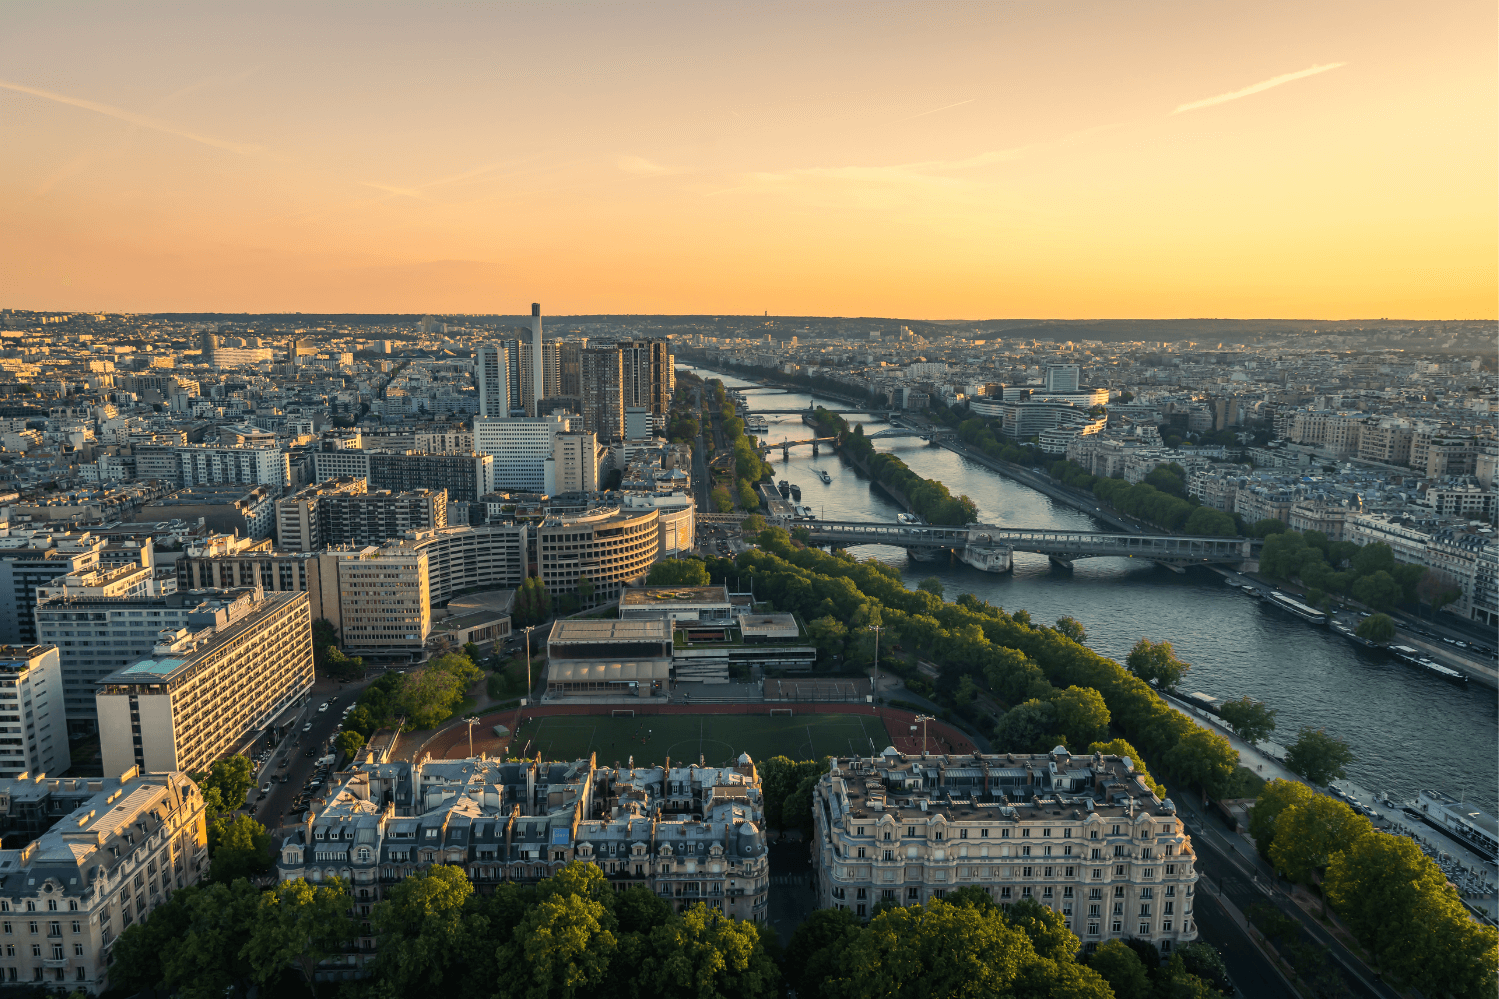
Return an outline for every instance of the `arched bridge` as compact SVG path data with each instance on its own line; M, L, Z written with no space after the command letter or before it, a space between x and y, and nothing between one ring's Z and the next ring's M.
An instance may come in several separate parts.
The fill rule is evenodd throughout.
M946 526L934 525L840 521L800 520L789 526L807 530L814 542L843 546L879 544L910 548L946 548L950 549L1007 547L1014 551L1040 553L1064 563L1087 557L1135 557L1173 565L1235 563L1254 558L1254 540L1242 538L1166 536L1114 533L1015 529L988 525Z

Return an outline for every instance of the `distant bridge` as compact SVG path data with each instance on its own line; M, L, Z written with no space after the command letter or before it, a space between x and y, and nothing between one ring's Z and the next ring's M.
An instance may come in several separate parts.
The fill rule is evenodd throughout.
M969 545L978 548L1007 547L1011 550L1044 554L1063 565L1087 557L1133 557L1170 565L1237 563L1254 558L1254 541L1245 538L1162 536L1116 533L1014 529L978 524L963 526L810 520L794 522L793 526L807 531L814 542L842 546L878 544L910 548L946 548L960 551Z

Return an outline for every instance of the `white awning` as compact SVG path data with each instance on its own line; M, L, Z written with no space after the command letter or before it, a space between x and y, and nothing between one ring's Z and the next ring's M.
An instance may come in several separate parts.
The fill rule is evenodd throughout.
M667 659L624 662L613 662L606 660L552 660L549 665L548 683L612 682L669 680L671 661Z

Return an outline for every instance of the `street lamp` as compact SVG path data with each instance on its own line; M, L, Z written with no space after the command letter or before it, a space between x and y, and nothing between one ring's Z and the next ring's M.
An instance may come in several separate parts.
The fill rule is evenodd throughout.
M533 683L531 671L530 635L539 625L524 626L526 651L527 693L527 699L532 695Z
M868 626L875 634L874 664L873 683L872 690L877 708L878 702L879 658L878 656L880 631L883 629L881 625Z
M472 732L473 727L479 723L479 718L475 716L467 716L464 721L468 728L469 756L471 759L474 755L473 751Z
M934 720L933 716L923 714L916 716L914 720L922 724L923 743L922 748L924 754L927 750L927 722Z

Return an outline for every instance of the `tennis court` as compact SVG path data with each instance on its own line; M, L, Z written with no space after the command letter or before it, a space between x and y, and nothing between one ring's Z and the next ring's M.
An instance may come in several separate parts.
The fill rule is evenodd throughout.
M841 714L770 715L674 714L625 717L594 715L546 716L525 721L511 744L510 754L534 756L539 752L546 760L573 760L595 751L601 764L608 765L634 757L636 765L661 764L668 755L676 763L696 763L700 753L710 765L727 765L744 751L758 762L780 754L798 761L836 755L872 755L892 743L881 719L869 715Z

